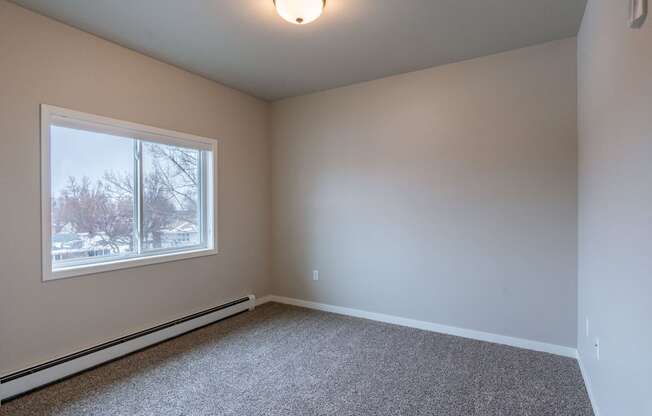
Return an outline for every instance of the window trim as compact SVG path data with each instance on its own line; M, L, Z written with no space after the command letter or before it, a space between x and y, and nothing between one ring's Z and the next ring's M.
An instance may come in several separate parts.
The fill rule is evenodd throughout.
M218 140L90 114L41 103L41 198L42 282L111 271L218 254L217 176L218 160ZM191 246L184 250L160 251L111 259L103 262L87 264L77 264L52 270L51 195L50 154L50 127L55 119L59 125L67 119L76 126L86 123L91 131L99 131L151 142L188 147L211 152L212 157L205 158L206 153L201 152L202 157L201 164L206 164L206 169L202 168L201 197L202 210L205 214L201 232L206 234L206 247ZM207 202L212 199L212 205Z

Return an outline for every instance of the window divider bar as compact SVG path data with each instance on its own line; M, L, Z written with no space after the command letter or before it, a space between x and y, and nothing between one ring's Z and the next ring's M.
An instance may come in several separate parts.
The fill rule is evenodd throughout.
M143 221L144 189L142 151L142 141L135 139L134 170L135 171L134 178L134 209L135 245L137 254L141 254L143 250L143 240L144 232Z
M207 219L206 213L207 209L207 200L206 185L207 181L205 176L206 170L206 151L200 151L197 167L198 171L197 176L199 180L199 195L200 201L199 212L200 228L199 226L200 234L200 244L208 246Z

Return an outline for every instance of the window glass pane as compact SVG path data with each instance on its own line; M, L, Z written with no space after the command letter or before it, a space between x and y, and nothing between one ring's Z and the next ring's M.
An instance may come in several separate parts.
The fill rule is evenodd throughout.
M82 262L104 261L124 256L134 251L134 202L133 198L134 140L123 137L52 125L50 129L51 207L52 263L54 269L71 263Z
M191 246L201 245L200 185L201 177L199 173L201 151L193 149L147 142L142 143L143 176L143 237L142 248L147 251L176 249Z

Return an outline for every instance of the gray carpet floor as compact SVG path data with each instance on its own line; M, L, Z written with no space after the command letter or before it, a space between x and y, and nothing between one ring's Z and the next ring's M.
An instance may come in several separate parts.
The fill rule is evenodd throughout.
M272 303L166 342L8 402L0 407L0 415L241 415L538 415L593 415L576 360L568 358L381 323Z

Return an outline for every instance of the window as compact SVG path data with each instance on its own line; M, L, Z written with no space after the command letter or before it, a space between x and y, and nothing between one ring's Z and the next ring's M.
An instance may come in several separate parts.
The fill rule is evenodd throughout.
M217 141L82 113L43 104L41 111L42 137L42 176L43 272L44 280L54 279L213 254L217 253L214 201L214 178Z

